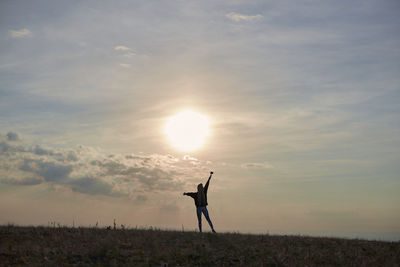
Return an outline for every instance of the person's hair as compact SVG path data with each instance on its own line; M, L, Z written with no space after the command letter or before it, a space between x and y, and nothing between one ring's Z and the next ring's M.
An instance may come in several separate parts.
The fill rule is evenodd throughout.
M202 204L200 203L205 203L205 196L204 189L202 183L201 183L197 186L198 194L197 192L198 202L200 206Z

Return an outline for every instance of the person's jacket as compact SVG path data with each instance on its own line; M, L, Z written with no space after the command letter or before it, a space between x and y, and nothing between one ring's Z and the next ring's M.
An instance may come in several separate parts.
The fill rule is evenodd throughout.
M209 185L209 184L211 177L210 177L207 182L205 186L204 187L204 196L205 194L204 202L200 203L199 202L198 192L191 192L185 194L193 198L195 203L196 207L201 207L206 206L208 205L207 200L207 192Z

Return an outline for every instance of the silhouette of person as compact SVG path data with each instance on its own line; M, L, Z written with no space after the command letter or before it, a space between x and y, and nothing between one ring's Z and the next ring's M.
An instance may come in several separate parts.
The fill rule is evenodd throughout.
M209 185L210 180L212 176L213 172L210 172L210 175L207 182L205 186L201 183L197 186L197 192L184 192L183 195L189 196L193 198L196 206L197 214L198 221L199 231L202 232L202 228L201 215L203 213L211 228L213 233L216 233L214 229L213 225L209 216L208 211L206 207L208 205L207 200L207 193Z

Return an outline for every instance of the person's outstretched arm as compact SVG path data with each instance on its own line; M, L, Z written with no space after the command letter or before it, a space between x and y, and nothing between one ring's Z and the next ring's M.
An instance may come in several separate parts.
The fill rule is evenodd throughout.
M196 196L197 198L197 192L184 192L183 195L189 196L195 199Z
M207 193L207 192L209 185L210 180L212 176L213 172L211 170L210 175L204 188L204 192Z

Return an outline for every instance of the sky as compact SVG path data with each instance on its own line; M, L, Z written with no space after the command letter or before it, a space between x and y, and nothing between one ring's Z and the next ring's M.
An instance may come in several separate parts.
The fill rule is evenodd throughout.
M0 224L47 225L51 220L64 225L112 225L114 219L125 226L158 227L165 229L197 229L194 201L181 194L195 190L198 183L205 183L210 170L215 171L208 192L209 213L217 231L350 237L390 240L400 240L400 34L400 3L394 0L332 1L9 1L0 1ZM177 150L167 139L164 128L168 118L186 109L195 110L210 120L210 135L202 147L191 152Z

